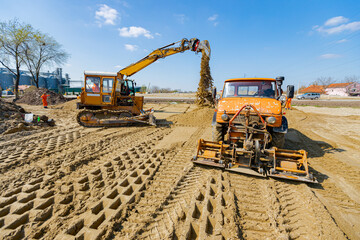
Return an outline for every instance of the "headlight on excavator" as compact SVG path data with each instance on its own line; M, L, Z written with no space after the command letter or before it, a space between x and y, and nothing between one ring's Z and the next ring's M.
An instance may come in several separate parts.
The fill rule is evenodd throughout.
M226 112L225 110L221 117L221 118L223 121L227 121L231 118L228 117L230 116L226 114Z
M269 124L274 124L276 122L276 118L271 116L272 117L267 117L266 120Z

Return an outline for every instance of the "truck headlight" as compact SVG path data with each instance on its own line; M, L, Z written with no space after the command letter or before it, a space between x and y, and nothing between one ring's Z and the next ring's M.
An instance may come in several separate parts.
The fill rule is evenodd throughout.
M228 116L224 110L224 114L222 114L221 119L224 121L228 121L229 119L229 114Z
M274 117L267 117L266 120L269 124L274 124L276 122L276 118Z

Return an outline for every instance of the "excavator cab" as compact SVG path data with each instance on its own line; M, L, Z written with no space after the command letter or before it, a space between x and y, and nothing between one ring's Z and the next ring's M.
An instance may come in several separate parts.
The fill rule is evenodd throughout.
M85 86L81 94L81 103L78 104L78 108L83 108L83 106L90 106L94 109L98 108L99 106L111 104L113 100L112 98L112 94L114 87L116 75L118 74L114 73L97 72L93 72L85 71L84 76L85 81L84 84Z

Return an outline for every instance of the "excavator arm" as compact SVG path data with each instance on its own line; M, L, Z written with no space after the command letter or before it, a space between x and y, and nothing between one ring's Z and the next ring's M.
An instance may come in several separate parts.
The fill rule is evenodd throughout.
M196 52L202 52L202 54L205 54L210 57L211 50L208 40L200 41L199 39L193 38L189 40L185 38L178 42L172 43L161 48L155 50L145 57L137 62L130 65L124 68L118 72L118 78L123 79L124 75L128 77L134 74L153 63L159 59L167 57L171 55L183 52L189 50ZM175 45L179 44L179 46Z

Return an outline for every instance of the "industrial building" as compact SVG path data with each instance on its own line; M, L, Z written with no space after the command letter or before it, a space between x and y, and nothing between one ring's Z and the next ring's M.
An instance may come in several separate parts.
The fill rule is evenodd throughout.
M39 88L46 88L56 92L63 93L69 87L70 83L70 78L68 74L66 74L63 77L62 68L58 68L52 72L41 72L39 78ZM15 77L8 69L4 68L0 68L0 85L2 89L14 89L14 81ZM32 77L29 71L20 70L21 73L19 85L35 85Z

